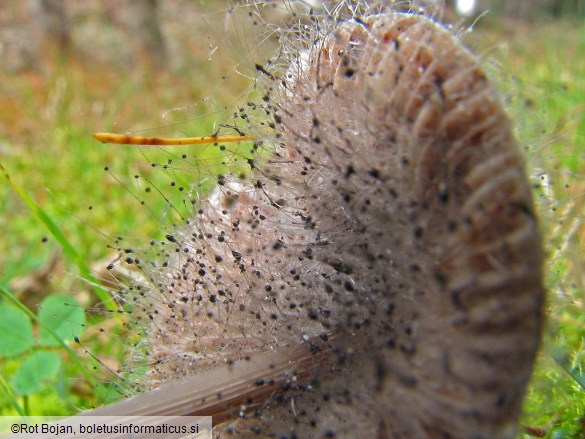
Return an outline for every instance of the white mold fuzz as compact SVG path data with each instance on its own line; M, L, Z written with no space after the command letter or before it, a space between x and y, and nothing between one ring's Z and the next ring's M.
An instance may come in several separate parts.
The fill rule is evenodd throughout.
M543 295L540 240L529 187L511 125L488 78L477 61L448 30L425 16L344 1L328 7L326 14L301 17L296 25L280 33L281 54L262 68L258 76L264 90L262 105L272 122L273 132L262 139L267 151L251 164L252 177L245 181L226 176L208 199L199 203L189 226L169 236L155 269L145 267L150 289L140 301L149 321L151 375L154 384L205 371L246 357L250 353L274 350L320 338L332 344L337 361L317 369L308 383L286 387L262 405L244 412L245 419L219 428L217 434L266 437L512 438L539 341Z

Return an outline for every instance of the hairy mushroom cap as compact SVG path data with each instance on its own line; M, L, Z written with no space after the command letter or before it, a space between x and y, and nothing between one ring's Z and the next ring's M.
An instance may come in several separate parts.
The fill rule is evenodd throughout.
M313 259L327 266L333 255L350 274L354 307L348 307L335 300L336 330L344 334L339 344L353 351L353 364L326 390L332 394L351 395L351 409L325 408L326 404L316 401L321 417L327 412L341 419L351 419L348 412L361 411L364 417L375 416L368 424L386 437L512 437L539 340L543 292L540 241L530 189L517 143L494 88L476 60L446 29L421 16L389 13L341 23L296 66L294 80L281 86L275 109L281 120L287 157L297 161L299 171L290 173L288 162L280 173L272 167L269 172L295 187L322 238L329 243L314 250Z
M164 268L149 271L149 283L155 291L142 300L144 310L156 308L149 330L154 383L208 370L258 352L283 348L319 338L330 340L336 361L317 366L310 384L289 383L281 393L237 425L238 438L245 434L284 437L490 438L512 438L540 337L543 292L541 247L531 194L517 142L494 88L477 61L449 31L424 16L389 12L332 23L322 28L283 35L284 56L263 69L266 93L265 108L274 122L274 147L268 156L253 165L253 177L248 182L222 176L214 193L201 206L192 227L167 237L171 248Z

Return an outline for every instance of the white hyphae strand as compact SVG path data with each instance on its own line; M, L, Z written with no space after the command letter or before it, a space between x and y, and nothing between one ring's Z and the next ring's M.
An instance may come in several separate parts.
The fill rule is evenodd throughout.
M475 57L444 27L418 13L401 13L390 7L342 2L323 6L322 12L297 7L287 27L277 31L280 47L275 58L257 67L255 115L246 119L259 152L248 159L249 177L221 176L211 196L198 202L188 224L171 230L163 242L154 242L151 256L133 264L141 279L122 293L142 322L152 387L190 376L228 375L242 361L269 350L285 356L287 351L305 345L307 358L327 350L329 361L303 363L302 370L287 370L273 396L254 394L253 389L276 382L265 363L267 380L257 377L241 390L250 396L232 412L243 419L221 426L226 432L273 437L512 438L540 336L542 296L541 249L530 189L510 123L491 84ZM254 3L251 16L271 5Z

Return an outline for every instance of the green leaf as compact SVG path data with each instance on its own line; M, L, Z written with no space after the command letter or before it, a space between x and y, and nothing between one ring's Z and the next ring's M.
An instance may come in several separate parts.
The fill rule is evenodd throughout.
M21 395L29 395L42 389L51 379L55 377L60 368L61 364L59 356L55 352L37 351L28 358L16 372L12 379L12 386L14 391Z
M569 433L568 433L566 429L562 428L560 429L554 430L552 437L554 439L570 439Z
M15 307L7 304L0 304L0 356L8 357L17 355L28 350L33 345L33 339L32 326L29 318Z
M35 314L7 290L0 285L0 297L3 297L11 303L32 320L37 322L41 328L49 333L54 339L67 353L70 359L84 375L91 384L95 387L100 385L94 377L81 362L76 353L50 328L45 325L41 322L39 317Z
M73 339L80 336L84 329L85 325L85 314L84 310L74 298L68 296L56 295L50 295L40 304L39 319L41 324L39 339L39 344L46 346L58 346L60 343L55 338L51 331L64 341Z

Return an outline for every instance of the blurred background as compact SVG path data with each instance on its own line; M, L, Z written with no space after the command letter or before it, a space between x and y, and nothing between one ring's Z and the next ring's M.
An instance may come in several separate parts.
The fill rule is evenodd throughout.
M125 393L116 386L116 370L124 360L123 323L102 303L107 297L99 284L120 240L147 241L158 234L168 201L175 195L168 176L149 166L183 154L98 144L90 135L97 131L131 132L155 136L212 134L225 122L254 80L254 62L264 63L275 42L269 33L255 33L232 18L238 10L218 1L177 0L166 2L154 0L1 0L0 15L0 162L11 179L0 176L0 315L0 329L12 343L0 341L0 415L23 413L52 415L69 414L116 399ZM547 249L547 281L550 291L546 339L526 405L524 437L585 438L585 233L583 204L585 191L585 0L456 0L420 3L442 7L441 16L479 57L501 87L504 100L516 122L541 214ZM49 308L52 300L83 311L62 318L78 325L63 329L40 311ZM148 179L166 195L148 198L144 209L136 174ZM198 166L194 151L188 150L192 173L171 178L188 181L195 172L204 179L220 171ZM49 342L42 335L47 324L57 331L62 344ZM274 18L286 25L287 16Z
M513 17L526 20L541 20L549 18L576 17L583 17L585 13L585 6L582 0L518 0L514 1L496 0L451 0L447 3L453 7L457 13L463 16L472 16L489 10L491 14L508 17Z

